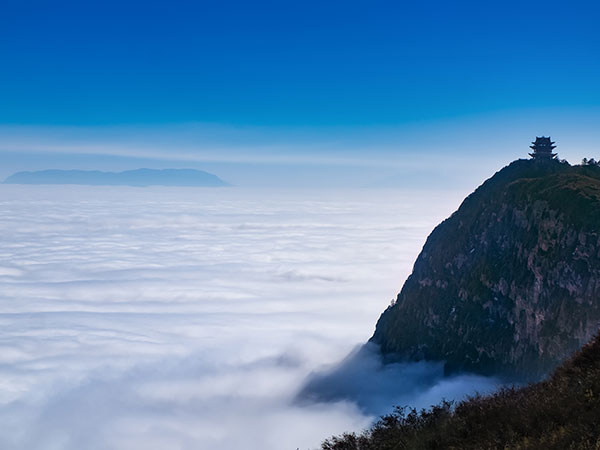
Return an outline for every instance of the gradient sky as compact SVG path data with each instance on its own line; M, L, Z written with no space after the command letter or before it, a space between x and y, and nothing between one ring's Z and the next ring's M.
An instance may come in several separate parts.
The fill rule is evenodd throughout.
M129 168L136 165L187 166L266 164L320 164L328 167L378 161L417 159L425 150L455 157L490 156L494 163L525 155L529 139L547 133L557 140L569 160L595 155L595 132L600 122L600 3L593 1L487 2L275 1L269 2L47 1L4 0L0 17L0 146L5 162L1 177L12 171L41 168L44 157L70 167ZM507 154L507 158L496 158L499 151Z

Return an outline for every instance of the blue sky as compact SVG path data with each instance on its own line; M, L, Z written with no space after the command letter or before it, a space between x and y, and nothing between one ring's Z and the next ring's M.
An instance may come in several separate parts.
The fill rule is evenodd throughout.
M596 2L503 2L445 1L403 2L220 1L216 2L48 1L5 0L0 17L0 152L4 152L4 171L37 166L47 157L74 167L99 164L109 168L129 168L128 164L201 166L205 163L297 164L301 161L347 164L368 153L367 161L380 160L386 166L391 156L412 159L423 155L420 147L434 136L445 136L452 140L427 146L429 152L452 153L457 157L483 156L473 148L487 141L483 152L494 160L506 143L528 141L537 134L550 134L570 151L565 157L575 159L594 151L593 129L600 117L600 5ZM526 150L527 142L522 142L522 149L509 148L507 157Z

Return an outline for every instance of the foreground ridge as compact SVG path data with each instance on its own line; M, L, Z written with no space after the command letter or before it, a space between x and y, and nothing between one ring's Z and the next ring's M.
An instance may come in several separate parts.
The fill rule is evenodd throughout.
M370 429L361 434L349 433L326 440L322 445L323 450L393 450L401 449L422 450L431 449L446 450L524 449L588 450L600 448L600 344L600 335L596 335L594 339L558 368L546 380L520 388L505 388L490 396L474 396L453 406L451 402L444 402L420 412L403 408L396 408L395 412L382 418Z

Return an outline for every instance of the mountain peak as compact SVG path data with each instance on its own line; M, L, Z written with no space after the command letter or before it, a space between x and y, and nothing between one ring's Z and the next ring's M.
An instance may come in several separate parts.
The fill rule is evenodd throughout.
M464 200L459 209L432 231L395 302L381 315L371 341L379 344L384 355L391 360L445 360L447 372L470 371L529 379L541 377L590 339L600 329L600 298L596 295L600 288L600 168L593 166L572 166L554 159L540 160L516 160L498 172Z

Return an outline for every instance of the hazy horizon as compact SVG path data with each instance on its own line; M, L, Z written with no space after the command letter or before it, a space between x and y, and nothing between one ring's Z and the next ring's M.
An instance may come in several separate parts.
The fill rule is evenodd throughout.
M143 168L160 169L187 168L207 171L237 186L258 187L310 187L357 188L382 186L408 188L455 186L472 189L502 167L519 158L528 158L529 144L538 135L550 135L557 141L559 157L576 164L584 157L600 159L596 145L595 124L600 118L600 110L589 109L584 119L580 118L582 113L567 110L520 112L420 123L400 124L394 127L273 128L240 127L194 124L136 127L128 125L84 127L74 126L0 126L0 152L4 154L4 163L0 170L0 179L4 179L16 172L55 169L97 170L115 172Z

